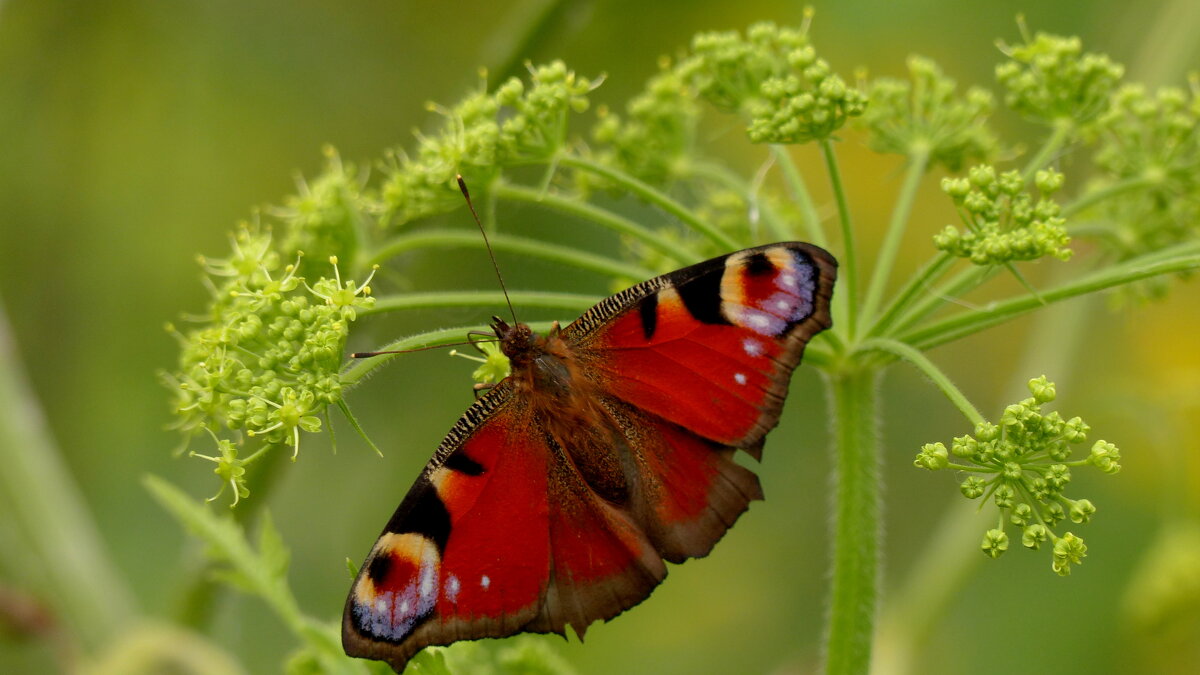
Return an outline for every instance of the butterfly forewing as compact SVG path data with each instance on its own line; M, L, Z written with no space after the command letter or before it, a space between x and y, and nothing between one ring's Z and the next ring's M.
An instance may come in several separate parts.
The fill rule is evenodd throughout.
M526 631L561 633L570 625L581 636L592 621L609 619L643 600L666 575L664 562L706 555L752 500L762 498L757 476L732 460L737 448L759 456L765 434L776 425L791 375L809 338L830 325L829 305L837 264L823 249L800 243L782 243L732 253L642 283L605 300L560 332L516 349L512 376L479 399L452 429L375 544L350 592L343 621L343 641L348 654L388 661L398 672L422 647Z

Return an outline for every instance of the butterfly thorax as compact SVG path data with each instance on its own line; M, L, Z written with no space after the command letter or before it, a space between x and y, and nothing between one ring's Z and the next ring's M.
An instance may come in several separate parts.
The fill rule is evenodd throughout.
M543 432L549 445L571 463L590 488L610 501L620 503L627 499L628 485L615 439L621 435L617 423L601 403L601 393L593 380L587 377L577 361L577 354L562 337L556 324L546 336L537 335L525 324L508 325L497 318L493 326L501 342L501 351L510 358L511 371L510 379L519 399L528 404L531 423Z

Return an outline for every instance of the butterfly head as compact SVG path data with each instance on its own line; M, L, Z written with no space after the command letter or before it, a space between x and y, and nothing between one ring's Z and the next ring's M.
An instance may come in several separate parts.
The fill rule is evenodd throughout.
M500 343L502 352L511 359L523 353L528 353L532 347L536 337L527 324L517 323L511 325L498 316L493 316L491 326Z

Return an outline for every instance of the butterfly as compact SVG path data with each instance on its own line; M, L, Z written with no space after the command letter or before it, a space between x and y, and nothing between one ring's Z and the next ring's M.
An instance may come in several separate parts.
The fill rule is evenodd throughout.
M569 624L581 639L591 622L612 618L644 600L666 575L666 564L705 556L751 503L764 497L756 474L733 461L736 449L760 459L766 434L777 424L791 376L810 338L831 326L830 303L838 264L828 252L809 243L785 242L741 250L647 280L605 299L564 328L555 323L545 336L495 317L491 328L511 363L511 375L480 395L451 429L386 526L359 571L344 607L342 641L348 655L386 661L398 672L425 646L526 632L565 634Z

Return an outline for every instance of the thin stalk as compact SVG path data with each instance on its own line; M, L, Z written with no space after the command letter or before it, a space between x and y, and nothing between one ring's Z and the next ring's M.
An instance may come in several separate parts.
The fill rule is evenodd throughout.
M518 254L559 263L609 276L642 279L654 276L652 272L643 267L570 247L545 243L537 240L499 233L489 233L489 239L494 250ZM389 259L408 251L432 248L461 248L486 249L486 244L477 231L433 230L424 230L408 233L392 238L377 250L373 252L367 262L367 269L373 264L381 264Z
M1103 270L1043 292L1040 299L1032 296L1023 296L993 303L988 309L961 313L900 336L900 340L921 349L928 349L966 336L1052 303L1155 276L1200 268L1200 255L1189 255L1150 263L1136 259Z
M874 267L871 272L871 281L863 307L862 314L865 322L873 319L888 283L911 212L917 191L928 164L929 150L915 152L910 158L904 181L899 192L888 228Z
M996 266L984 266L971 265L941 286L933 290L908 311L902 314L894 324L894 332L900 332L911 327L950 301L979 286L1000 269Z
M464 307L489 307L504 306L506 297L502 291L462 291L460 292L443 292L411 293L378 297L373 308L357 310L359 315L364 316L405 309ZM529 308L543 308L575 310L582 312L603 299L598 296L568 293L528 291L509 291L507 297L516 305Z
M879 486L879 455L877 369L832 374L831 385L836 428L836 469L831 593L825 639L825 670L830 675L856 675L867 672L871 659L871 649L878 591L881 540Z
M882 351L898 357L908 362L919 370L934 383L958 410L974 425L985 421L982 415L958 388L953 383L945 373L919 351L908 345L893 339L876 338L865 341L858 346L858 351Z
M771 144L770 150L782 172L787 187L799 206L809 241L819 246L827 248L828 242L820 222L820 217L804 180L786 147L778 144Z
M1063 218L1069 218L1095 204L1130 191L1156 184L1159 181L1141 177L1122 180L1088 192L1063 207L1061 214Z
M724 250L732 251L743 247L727 235L701 219L693 212L661 191L625 173L590 159L573 154L568 153L561 156L559 160L560 165L591 173L611 181L630 193L648 203L658 207L674 217Z
M498 199L541 204L562 213L590 221L602 227L632 238L644 244L681 264L690 264L698 261L701 257L685 245L662 236L653 230L636 222L607 210L577 199L568 199L549 192L543 193L534 189L502 182L494 186L494 193Z
M1069 118L1062 118L1055 121L1052 132L1037 154L1028 162L1022 172L1023 179L1027 182L1032 178L1034 174L1052 161L1054 155L1060 151L1062 147L1075 131L1075 125L1073 120Z
M50 431L34 392L27 379L0 299L0 467L0 508L7 525L20 536L22 550L14 556L0 549L5 565L17 569L38 595L52 607L56 619L71 629L71 635L91 654L111 644L119 633L133 622L137 613L133 596L106 553L99 531Z
M778 214L761 197L761 181L756 179L753 183L748 182L722 164L710 162L697 162L688 165L687 176L706 178L740 194L746 201L752 211L761 214L761 221L770 233L773 240L784 241L794 239L794 234L780 219ZM770 168L768 163L759 173L764 174Z
M931 292L930 286L943 276L953 265L956 260L953 256L945 252L940 252L914 274L894 299L882 316L866 333L870 336L879 336L887 334L901 314L905 310L923 293Z
M823 139L820 144L837 206L843 241L843 251L839 273L839 277L843 280L844 291L834 299L841 298L844 310L842 314L846 319L847 333L851 339L857 336L857 322L859 311L857 253L851 218L839 167L831 140Z
M468 332L474 331L489 332L491 327L484 325L474 325L436 330L399 339L379 348L377 351L401 351L460 342L464 340ZM396 354L388 354L369 358L350 360L340 371L340 381L344 388L348 390L359 384L371 373L397 356ZM532 322L528 324L535 332L543 333L549 329L554 322Z
M214 573L223 565L213 560L196 542L188 542L184 565L185 571L178 585L180 590L173 614L180 624L199 630L206 630L212 622L223 598L229 594L230 586L218 580ZM248 531L269 502L269 496L279 479L290 453L278 446L260 449L256 454L260 456L247 470L244 480L252 498L240 501L237 507L231 510L232 518L244 531Z

